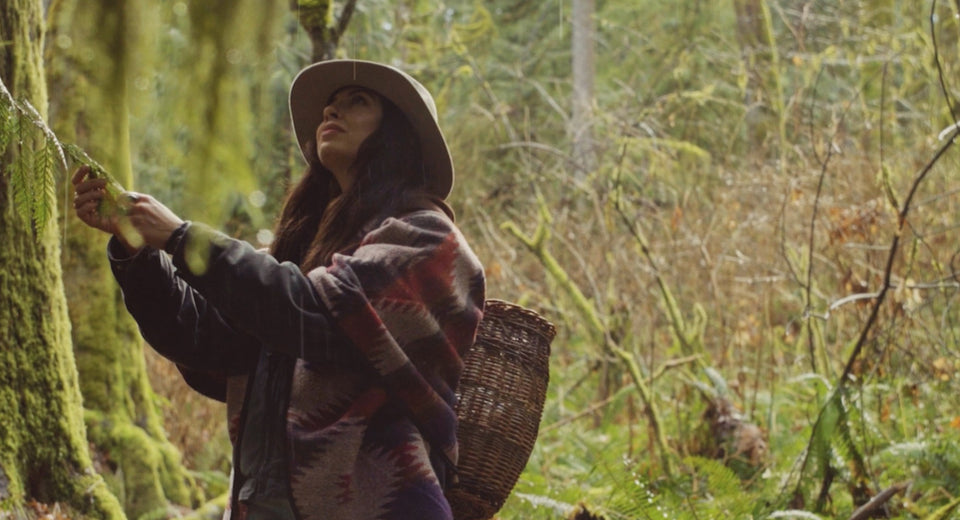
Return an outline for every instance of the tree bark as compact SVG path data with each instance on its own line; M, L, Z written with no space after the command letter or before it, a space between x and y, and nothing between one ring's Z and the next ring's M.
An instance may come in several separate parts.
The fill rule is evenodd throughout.
M345 1L339 15L334 18L334 2L330 0L293 0L290 7L296 12L301 25L309 35L312 46L311 63L328 60L335 58L340 39L348 25L356 6L356 0L349 0Z
M122 297L105 258L106 235L82 224L66 207L68 227L62 261L74 346L89 438L103 463L101 472L131 518L166 510L171 502L188 506L199 503L203 496L182 464L179 451L167 440L146 371L142 342L135 324L123 307ZM56 132L64 141L76 143L97 159L125 186L132 186L131 152L128 111L131 95L132 60L142 46L138 44L138 2L103 0L65 0L57 2L51 10L53 50L49 59L49 83L58 93L52 104Z
M595 4L594 0L573 0L572 59L573 83L572 116L570 125L573 159L579 165L575 176L582 178L596 167L595 145L593 137L593 115L595 64L595 33L594 24Z
M45 503L61 503L91 518L123 518L118 502L93 469L88 449L76 369L70 341L70 328L60 271L58 228L55 216L42 230L36 232L14 207L9 187L8 167L15 158L14 150L0 150L0 261L0 427L0 511L21 511L30 499ZM37 0L5 0L0 6L0 76L15 97L28 100L44 117L48 107L42 59L44 31L41 1Z
M733 0L737 23L737 36L740 43L747 77L744 99L746 110L747 138L749 142L761 145L773 134L776 138L776 145L782 156L785 140L785 122L783 90L780 74L779 53L772 29L772 19L767 0Z

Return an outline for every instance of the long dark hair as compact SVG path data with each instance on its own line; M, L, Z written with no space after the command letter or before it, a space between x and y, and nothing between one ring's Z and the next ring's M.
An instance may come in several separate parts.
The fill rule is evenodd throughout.
M298 264L304 273L318 266L328 265L334 253L348 248L359 239L358 235L363 226L379 218L385 218L404 208L425 185L425 176L419 140L412 126L404 115L392 102L381 96L383 111L380 126L359 147L354 165L358 175L350 188L343 194L331 171L324 167L317 156L315 142L308 145L309 157L307 172L288 194L275 229L275 238L270 251L279 261L291 261Z

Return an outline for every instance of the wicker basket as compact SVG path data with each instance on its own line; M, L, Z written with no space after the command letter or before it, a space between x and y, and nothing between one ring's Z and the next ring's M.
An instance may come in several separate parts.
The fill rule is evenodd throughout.
M549 376L550 343L555 335L555 327L536 313L514 304L498 300L487 300L477 339L465 357L465 365L458 392L458 438L460 449L458 464L458 482L450 486L446 493L456 520L485 520L491 518L503 505L527 462L537 437Z

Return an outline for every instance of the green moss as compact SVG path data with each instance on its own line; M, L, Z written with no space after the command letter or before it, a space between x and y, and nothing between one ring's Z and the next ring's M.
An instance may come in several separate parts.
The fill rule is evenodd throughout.
M229 499L229 493L224 493L217 496L201 506L191 513L184 516L182 520L216 520L221 519Z
M120 497L129 516L134 518L149 512L168 508L171 502L189 507L202 501L202 493L182 465L179 453L168 441L148 382L143 354L143 344L133 320L128 315L104 254L107 238L103 233L88 228L71 214L62 261L73 341L90 438L102 463L99 467L112 490ZM102 0L93 1L65 0L55 3L50 16L53 31L74 41L84 41L84 45L63 49L50 64L49 82L59 93L56 99L58 116L55 132L65 141L78 143L101 162L125 186L132 186L128 114L131 76L135 73L133 56L141 50L136 28L140 7L130 3L119 9L114 1Z
M159 442L148 434L144 429L130 423L128 419L117 414L106 414L88 409L85 414L88 424L89 437L102 454L104 467L101 471L112 492L122 500L126 514L131 518L139 518L153 511L168 509L168 501L185 505L196 505L203 501L202 492L191 475L183 470L179 452L169 443Z
M328 28L333 24L333 2L329 0L300 0L297 2L298 8L298 17L301 24L309 30L316 30Z
M59 236L55 214L48 225L39 234L14 211L8 184L0 173L0 239L6 247L0 248L0 416L4 425L0 428L0 469L2 473L2 510L17 511L30 499L67 504L85 517L101 519L124 518L116 499L108 492L101 478L92 471L81 414L80 397L71 348L59 259ZM14 42L9 46L0 46L0 74L15 96L28 99L44 116L47 104L42 59L44 32L41 1L36 0L11 0L0 5L0 40Z

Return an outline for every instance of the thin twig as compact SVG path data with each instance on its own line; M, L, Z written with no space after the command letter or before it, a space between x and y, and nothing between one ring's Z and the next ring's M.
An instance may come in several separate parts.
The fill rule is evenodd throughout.
M881 508L883 508L887 502L895 496L903 491L909 486L910 482L903 482L892 485L876 495L865 504L854 511L849 520L865 520L869 518L874 518Z
M892 286L891 282L893 266L899 247L900 239L906 226L907 216L911 208L912 200L923 181L947 150L953 145L960 134L960 130L955 130L948 140L938 149L934 156L925 166L914 180L898 214L898 227L890 246L884 274L883 284L877 295L869 316L861 332L838 382L837 389L841 389L847 382L853 370L855 362L866 343L867 338L877 318L881 306L887 293Z
M355 10L356 4L356 0L348 0L344 5L337 19L334 34L334 44L336 45L342 36L346 31L348 25Z
M793 264L787 252L786 237L786 213L787 206L791 197L792 183L788 183L787 190L783 198L783 202L780 207L779 220L780 242L780 253L794 282L802 286L803 282L796 268Z
M701 357L700 355L692 355L670 360L663 363L658 370L653 373L650 380L654 381L671 369L688 364L699 362Z
M931 3L930 17L930 30L934 55L934 61L937 68L939 85L951 117L954 122L954 126L960 125L960 122L957 118L957 111L945 79L944 71L940 57L939 48L936 32L936 11L938 2L935 0Z

